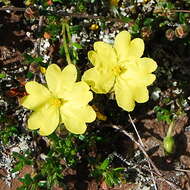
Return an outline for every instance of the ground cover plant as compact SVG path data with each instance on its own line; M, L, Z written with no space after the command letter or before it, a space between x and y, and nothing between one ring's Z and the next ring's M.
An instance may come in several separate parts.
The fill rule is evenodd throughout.
M0 189L36 190L40 189L49 190L77 189L86 190L147 189L164 190L177 189L188 190L190 186L190 137L189 122L190 98L189 94L190 86L190 37L189 33L190 15L190 0L177 1L169 0L63 0L0 0L0 142L1 146L0 161Z

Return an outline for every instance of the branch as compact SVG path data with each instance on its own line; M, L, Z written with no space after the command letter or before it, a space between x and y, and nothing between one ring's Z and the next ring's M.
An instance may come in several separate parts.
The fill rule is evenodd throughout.
M166 183L176 190L180 190L181 189L177 187L177 185L170 181L164 178L163 176L154 164L144 149L141 144L137 142L131 134L122 129L118 126L114 125L112 125L113 128L118 130L122 132L122 133L130 138L139 148L143 153L147 159L147 161L148 159L150 163L154 170L154 171L149 169L148 167L147 169L143 167L143 169L145 169L151 173L151 172L158 176L157 180L165 181Z
M151 171L152 167L158 172L160 171L156 168L155 164L154 166L153 164L151 168L151 164L150 160L152 159L148 158L150 159L147 159L150 171L151 175L155 190L157 190L157 188L154 176L153 172ZM145 148L141 138L133 121L130 115L131 114L128 114L130 121L138 137L139 141L141 145L144 149L145 151Z
M141 151L142 151L145 156L150 162L152 166L156 172L157 173L161 176L162 176L162 175L151 159L150 159L148 155L140 143L135 140L133 136L124 130L119 127L115 125L111 126L116 129L121 131L121 132L127 136L136 144L137 144L137 145Z
M84 18L98 20L96 19L104 20L112 22L116 22L123 23L125 24L126 22L122 20L117 18L113 18L101 16L90 15L86 13L69 13L62 10L54 11L43 9L39 9L40 16L41 15L55 15L64 17L79 18ZM0 11L11 11L26 12L24 11L28 8L11 7L2 7L1 6Z

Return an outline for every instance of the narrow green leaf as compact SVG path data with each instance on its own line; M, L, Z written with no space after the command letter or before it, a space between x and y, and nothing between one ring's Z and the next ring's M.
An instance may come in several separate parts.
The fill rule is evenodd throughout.
M0 73L0 79L7 77L6 76L6 74L4 73Z

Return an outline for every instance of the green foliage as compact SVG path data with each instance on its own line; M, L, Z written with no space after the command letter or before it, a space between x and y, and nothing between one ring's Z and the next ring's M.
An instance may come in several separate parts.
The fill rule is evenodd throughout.
M24 177L19 179L23 184L21 187L17 188L17 190L28 190L28 189L32 190L36 190L37 189L37 185L34 180L31 176L30 174L25 174L25 176Z
M71 166L76 165L77 161L77 148L75 143L75 139L73 134L69 134L64 138L62 138L56 135L57 134L53 134L49 136L49 137L52 142L52 146L48 155L48 156L57 155L55 156L60 158L59 159L63 158L62 159L66 160L66 164L69 166Z
M25 54L23 55L25 59L25 63L30 64L34 63L39 64L43 61L43 57L32 57L32 56L28 54Z
M2 140L3 144L7 144L9 141L10 137L12 137L14 135L18 134L18 131L16 126L7 126L6 128L0 131L0 139ZM1 117L0 118L0 123L6 119L2 117Z
M61 25L58 23L56 23L57 19L57 18L53 16L49 16L48 19L49 17L48 22L49 22L44 29L44 31L49 33L51 36L51 40L55 41L57 40L57 36L59 36L61 31Z
M45 180L46 181L44 184L44 186L46 182L47 189L51 189L52 186L56 184L63 179L63 173L62 175L63 167L60 163L59 159L58 158L53 156L49 156L42 165L41 168L40 172L43 177Z
M156 106L155 105L154 110L156 114L156 119L157 117L158 121L164 121L168 124L170 124L172 121L173 114L170 110L163 108L159 107L161 106Z
M3 78L7 77L6 76L6 74L4 73L0 73L0 79Z
M100 179L105 180L106 184L110 186L118 185L122 181L123 177L124 168L118 167L120 168L112 168L110 164L111 164L112 160L112 159L113 158L109 157L107 158L103 161L103 162L96 166L96 167L91 173L91 175L97 179L99 181Z
M18 171L22 170L25 165L32 165L33 163L33 162L30 158L29 156L30 154L27 150L27 152L24 153L26 154L22 154L15 152L13 152L13 156L17 159L17 161L16 165L15 165L13 170L12 171L13 173Z
M14 135L18 135L18 130L16 125L13 125L11 121L7 119L5 114L1 112L0 113L0 126L2 127L0 133L0 138L3 144L7 144L9 142L10 138L14 136Z

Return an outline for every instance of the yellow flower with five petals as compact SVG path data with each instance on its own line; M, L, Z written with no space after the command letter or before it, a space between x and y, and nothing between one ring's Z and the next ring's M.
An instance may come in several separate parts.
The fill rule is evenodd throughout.
M157 66L156 62L152 58L142 57L144 50L144 43L142 39L138 38L131 40L131 36L129 32L123 31L116 36L115 41L113 46L104 42L94 42L94 50L88 52L88 57L90 61L94 67L84 72L82 79L89 84L94 92L99 93L105 94L111 91L115 91L115 97L118 105L122 108L127 111L133 111L135 106L135 102L139 103L143 103L149 100L149 96L147 86L153 83L156 77L152 72L156 70Z
M48 89L43 85L33 81L26 83L25 87L28 95L22 98L20 102L25 107L29 109L33 110L33 112L30 116L28 120L28 128L32 130L39 129L40 135L45 136L49 135L55 131L57 127L60 123L64 123L67 130L71 132L76 134L80 134L84 133L87 127L86 124L94 121L96 117L95 112L92 107L87 104L91 101L93 97L92 92L88 91L91 89L84 81L76 82L77 76L77 71L75 66L71 64L67 66L62 70L55 64L51 64L47 69L45 76L47 83Z

